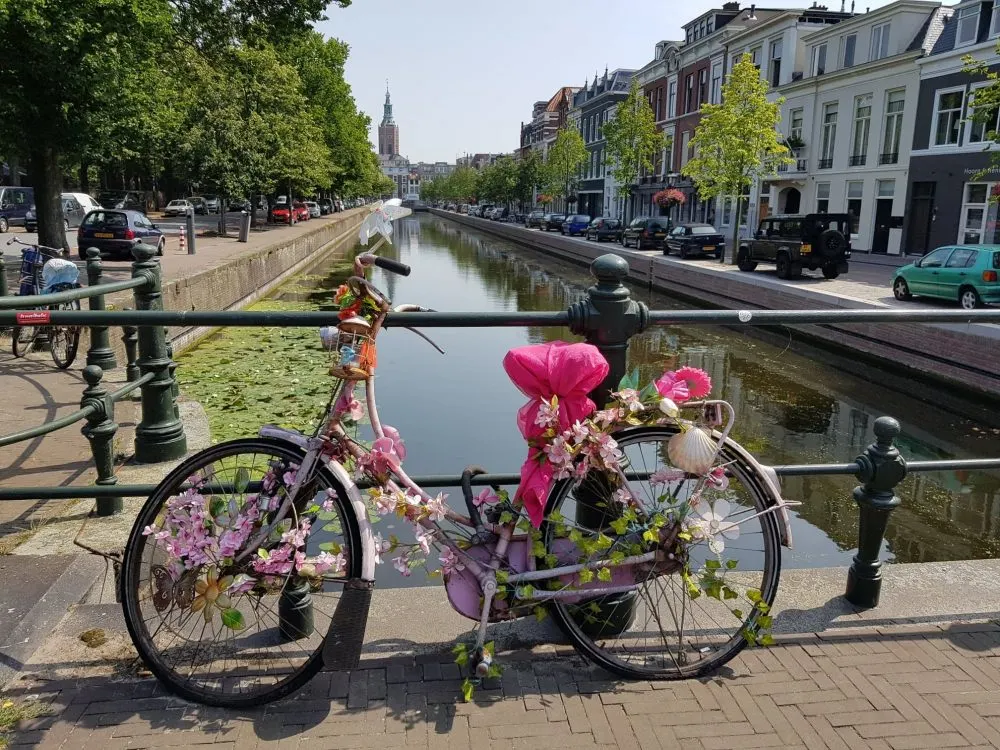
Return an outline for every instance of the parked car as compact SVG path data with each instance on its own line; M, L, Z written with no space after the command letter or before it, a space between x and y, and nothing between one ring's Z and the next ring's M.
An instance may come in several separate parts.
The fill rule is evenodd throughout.
M308 221L311 217L310 208L302 201L298 200L293 202L293 209L296 221Z
M207 195L203 196L205 202L207 213L219 213L221 206L221 199L216 195Z
M825 278L832 279L848 271L848 262L851 255L850 233L852 228L849 214L816 214L772 216L762 220L753 238L740 243L736 261L741 271L752 272L760 262L776 263L778 277L782 279L797 278L805 267L811 270L821 269Z
M336 199L334 202L334 207L336 212L341 212L345 210L344 202L340 199Z
M78 229L77 241L80 258L86 258L86 249L92 247L99 249L102 256L127 260L132 258L132 250L139 242L157 247L157 255L162 255L165 247L164 233L141 212L132 210L110 210L101 208L87 213Z
M332 200L328 198L322 198L317 201L320 208L321 215L328 215L333 213L334 209Z
M896 300L908 300L915 296L933 297L957 301L963 309L971 310L986 304L1000 304L1000 245L960 245L940 247L930 252L914 263L897 269L892 286Z
M697 223L686 223L675 226L668 234L664 243L663 254L668 256L672 250L683 259L693 256L699 256L708 254L720 258L725 250L725 238L715 227L709 224Z
M318 203L313 201L305 201L304 204L308 210L309 214L309 218L319 218L322 214L321 210Z
M525 222L525 226L529 228L541 228L545 216L545 212L541 210L532 210L527 216Z
M621 241L626 248L632 245L641 250L647 247L652 247L658 249L662 248L663 243L670 228L670 220L666 218L654 217L637 217L623 230Z
M416 200L412 209L415 212L429 212L429 207L427 203L421 200Z
M88 194L76 192L62 193L62 198L70 197L74 198L80 205L84 209L84 213L92 209L96 209L101 207L98 201Z
M164 217L183 216L194 213L194 206L188 200L182 199L176 199L169 202L163 210Z
M608 240L616 242L620 241L622 232L621 223L618 219L607 217L598 217L591 221L585 233L585 238L589 240L594 240L598 242Z
M64 227L66 230L78 227L81 223L87 211L78 201L73 194L61 194ZM29 210L25 213L24 225L26 232L36 232L38 226L36 205L32 205Z
M186 199L194 208L194 213L201 215L206 215L208 212L207 202L203 196L191 196Z
M140 192L134 191L106 191L98 194L98 202L102 208L128 210L138 211L142 213L146 213L146 205L144 197Z
M25 216L34 203L34 193L32 187L0 187L0 233L7 232L10 226L24 225Z
M589 227L591 219L588 215L577 214L579 215L570 215L562 224L560 230L563 235L573 236L578 235L583 236Z
M550 213L544 215L541 226L542 231L561 231L562 225L566 218L566 214L560 213Z

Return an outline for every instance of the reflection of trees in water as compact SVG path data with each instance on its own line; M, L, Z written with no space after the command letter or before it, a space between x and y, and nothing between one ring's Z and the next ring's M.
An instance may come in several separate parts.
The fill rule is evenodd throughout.
M874 377L871 381L837 375L828 366L729 329L697 326L656 327L632 339L629 350L630 367L639 367L643 382L657 378L663 370L688 365L704 368L713 379L715 395L733 403L738 415L732 436L767 464L851 461L873 440L871 429L874 418L888 409L902 420L904 431L899 443L904 456L923 459L975 455L959 440L956 446L937 431L939 411L904 393L887 391ZM546 259L522 258L516 247L436 219L421 217L396 221L393 248L386 248L386 256L409 261L419 264L419 254L446 253L455 267L455 279L477 278L490 295L510 309L525 311L563 310L582 297L591 281L586 270ZM886 536L897 561L908 562L1000 556L1000 474L980 472L961 477L953 473L913 475L898 489L904 504L894 514ZM805 521L823 530L842 550L856 547L858 512L850 492L857 483L852 477L786 477L782 482L783 494L804 504L796 511ZM309 298L329 307L331 293L346 275L343 262L308 279L317 289ZM528 341L576 340L565 328L528 328ZM650 303L660 309L671 302L657 295ZM384 274L387 286L393 275Z

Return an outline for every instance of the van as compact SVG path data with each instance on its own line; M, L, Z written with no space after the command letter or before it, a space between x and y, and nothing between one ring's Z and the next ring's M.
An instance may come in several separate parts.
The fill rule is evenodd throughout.
M0 233L6 233L10 226L23 226L25 222L25 216L34 203L34 192L32 187L0 186Z

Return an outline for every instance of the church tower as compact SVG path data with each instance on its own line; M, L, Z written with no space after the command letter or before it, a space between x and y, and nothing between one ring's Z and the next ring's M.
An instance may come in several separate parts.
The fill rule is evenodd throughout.
M378 129L379 151L379 156L390 156L399 154L399 136L398 127L395 123L393 117L391 100L387 82L387 87L385 96L384 113L383 118Z

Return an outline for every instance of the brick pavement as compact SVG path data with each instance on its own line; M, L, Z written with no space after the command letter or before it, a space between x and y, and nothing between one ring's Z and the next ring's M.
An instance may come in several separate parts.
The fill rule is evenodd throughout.
M47 683L28 676L1 698L16 700L32 695L51 704L51 716L23 722L11 737L11 748L118 750L163 747L350 749L355 748L682 748L686 750L771 747L846 750L908 750L913 748L1000 747L1000 628L995 623L848 628L817 635L781 636L775 647L746 651L714 677L675 683L621 682L581 660L568 646L546 646L504 655L505 674L467 704L460 702L458 669L444 655L364 661L367 668L348 673L322 673L297 696L257 711L240 712L203 708L166 695L153 679L113 680L109 673Z

